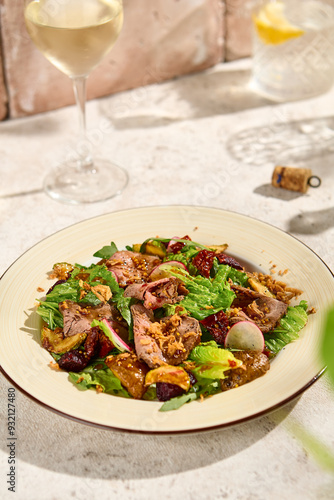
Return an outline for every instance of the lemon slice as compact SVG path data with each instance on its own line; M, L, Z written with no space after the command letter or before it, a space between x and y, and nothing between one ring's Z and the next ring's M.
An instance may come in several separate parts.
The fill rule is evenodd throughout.
M260 9L258 13L253 15L253 20L256 27L259 38L266 44L270 44L275 45L283 43L292 38L297 38L304 34L304 31L298 27L290 23L286 18L284 12L284 4L279 1L275 2L270 2Z

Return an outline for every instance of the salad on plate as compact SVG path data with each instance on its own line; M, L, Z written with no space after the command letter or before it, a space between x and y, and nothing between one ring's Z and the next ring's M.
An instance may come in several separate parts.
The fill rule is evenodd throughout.
M304 300L296 302L302 291L287 285L282 278L288 271L279 272L278 279L248 267L227 253L227 244L217 246L200 244L185 236L168 238L153 237L119 250L114 241L94 253L94 264L85 265L62 262L54 264L50 278L57 280L39 303L37 310L42 319L41 345L52 354L51 368L68 372L70 381L81 390L91 389L121 397L162 402L161 411L176 410L184 404L238 387L266 374L270 367L271 360L289 343L297 339L308 318L308 303Z

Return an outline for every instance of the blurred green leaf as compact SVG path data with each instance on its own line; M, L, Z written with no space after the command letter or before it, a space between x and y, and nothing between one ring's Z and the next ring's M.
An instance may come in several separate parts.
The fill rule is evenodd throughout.
M298 423L292 421L288 426L289 431L293 434L294 437L298 439L298 440L306 451L319 465L323 469L329 472L334 473L334 456L333 451L328 445L324 443L317 437L307 430L302 426Z
M330 378L333 385L334 385L334 307L328 311L326 319L323 337L321 348L321 355L323 360L327 367L327 372Z

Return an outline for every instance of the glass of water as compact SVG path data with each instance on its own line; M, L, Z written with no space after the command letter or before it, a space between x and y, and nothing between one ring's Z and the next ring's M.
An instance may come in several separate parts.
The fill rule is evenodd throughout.
M258 0L252 12L253 30L253 60L251 86L253 90L275 101L288 101L312 97L328 91L334 82L334 0Z

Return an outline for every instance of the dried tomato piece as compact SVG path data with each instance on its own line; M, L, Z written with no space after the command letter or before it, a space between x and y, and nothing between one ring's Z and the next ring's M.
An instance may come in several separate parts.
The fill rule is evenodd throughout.
M173 253L175 254L181 251L181 250L185 245L185 243L183 242L177 242L176 240L176 243L169 244L167 248L167 250L169 253ZM191 241L191 238L187 235L180 239Z
M99 331L100 331L98 327L93 327L89 332L88 334L84 345L84 349L89 359L96 356L98 352L99 346Z
M232 257L229 256L223 253L218 253L220 254L215 254L220 264L224 264L234 268L238 270L242 270L244 269L242 265Z
M100 330L99 337L99 346L100 348L99 353L99 357L103 358L108 355L110 351L114 348L114 345L108 337Z
M217 343L223 344L229 328L229 324L227 316L223 311L219 311L218 313L211 315L200 321L200 322L208 331L212 336Z
M213 251L207 250L201 250L192 260L192 264L198 269L201 275L207 278L211 277L210 276L210 271L213 265L214 258L216 255Z

